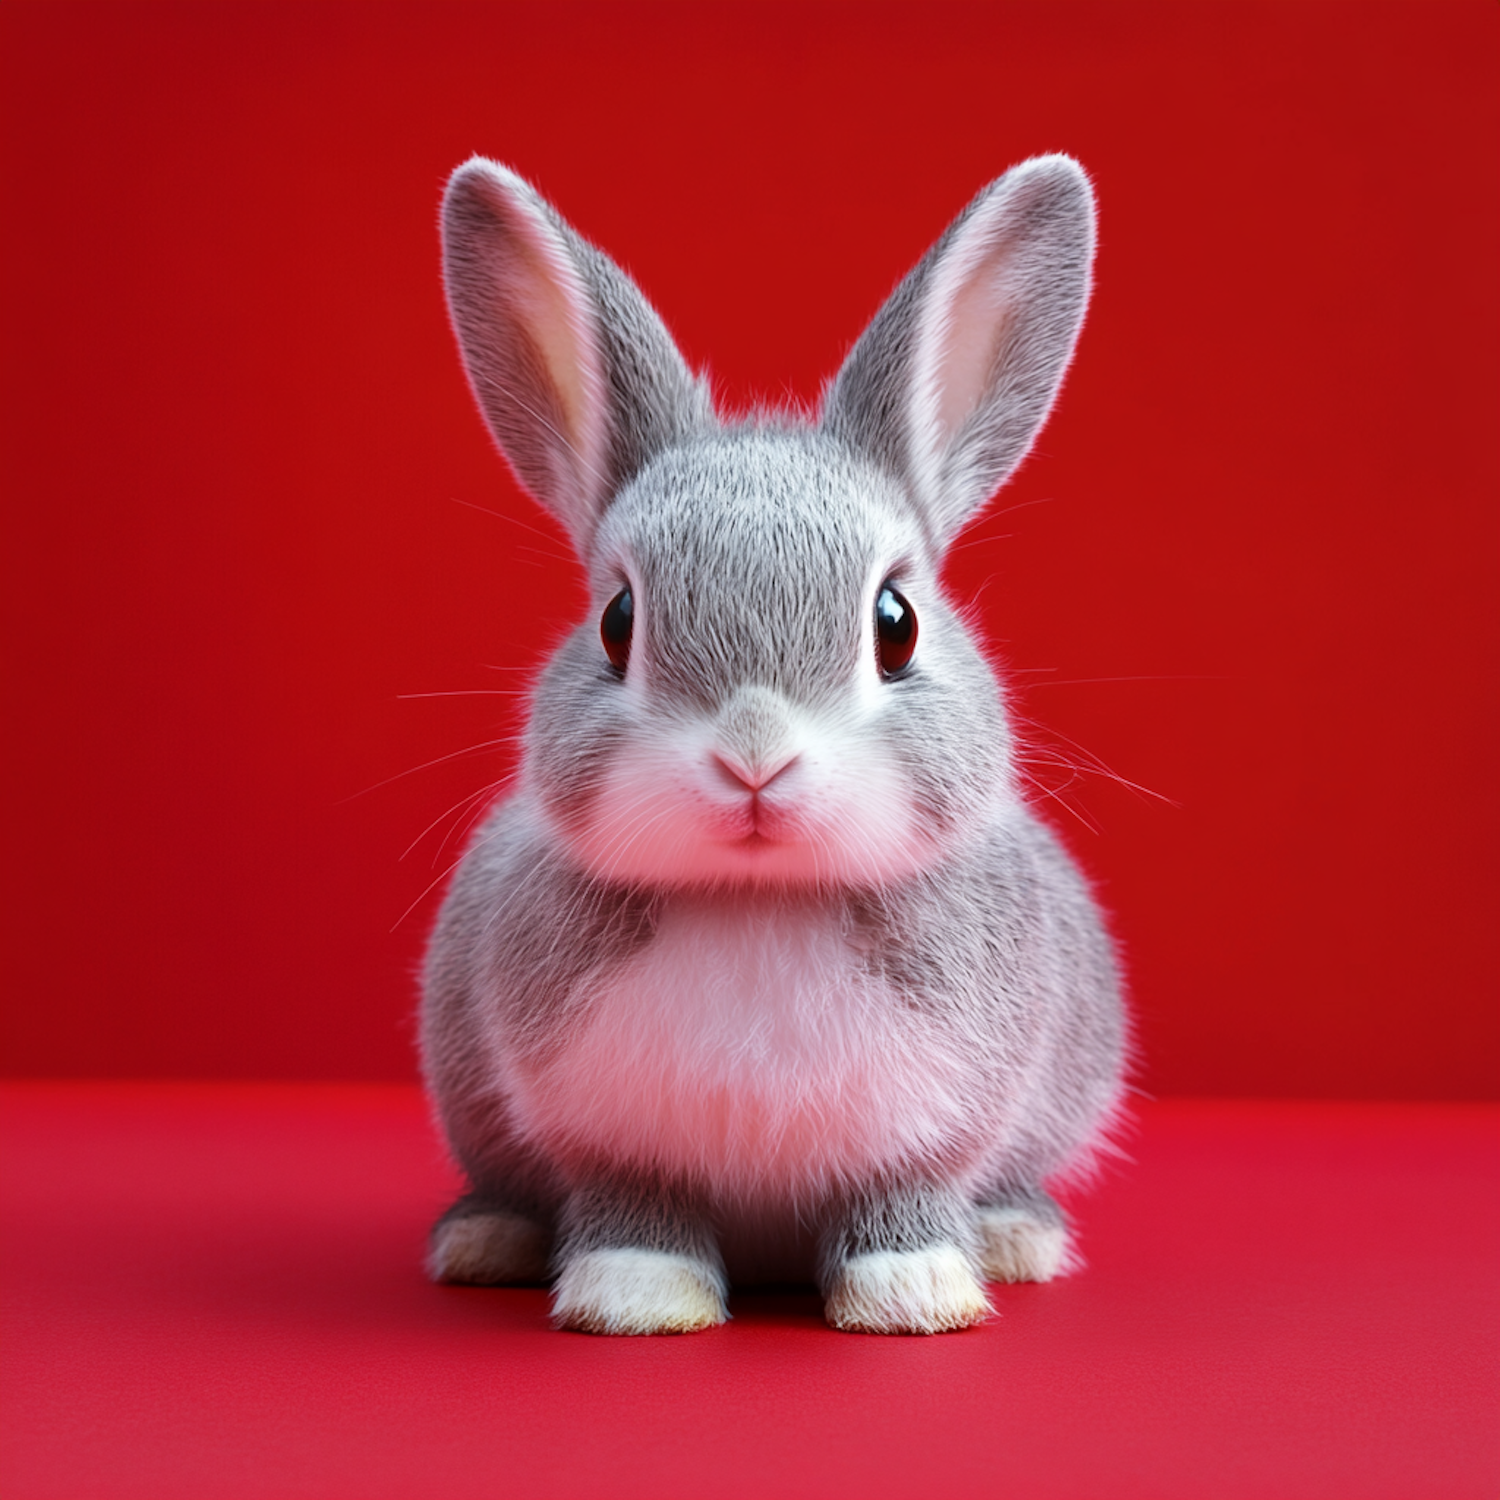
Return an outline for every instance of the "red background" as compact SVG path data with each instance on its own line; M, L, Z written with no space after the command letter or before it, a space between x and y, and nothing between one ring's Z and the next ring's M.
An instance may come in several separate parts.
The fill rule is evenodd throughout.
M1099 883L1128 955L1152 1091L1452 1098L1494 1094L1496 391L1496 7L1486 4L1344 5L46 5L13 0L0 11L0 150L3 154L8 794L5 1065L18 1074L403 1078L411 1075L412 970L452 843L443 812L506 770L507 745L402 772L515 730L518 686L581 603L567 549L494 457L460 378L437 283L435 210L445 173L474 150L512 163L634 274L730 402L812 396L899 275L980 185L1028 153L1067 149L1093 173L1103 208L1098 290L1073 375L1036 455L954 557L952 586L977 608L1045 744L1092 757L1171 801L1041 767L1061 828Z

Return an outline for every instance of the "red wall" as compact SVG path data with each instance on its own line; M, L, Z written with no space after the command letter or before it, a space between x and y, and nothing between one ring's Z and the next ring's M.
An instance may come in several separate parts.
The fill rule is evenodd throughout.
M10 0L0 13L0 149L4 154L7 716L6 1060L11 1072L386 1077L411 1073L412 969L452 845L445 810L505 771L508 745L389 778L515 729L515 689L581 601L564 546L494 458L462 383L439 297L434 210L445 173L476 149L513 163L634 273L731 402L812 396L897 277L981 184L1027 153L1065 148L1094 173L1103 209L1097 299L1069 385L1039 451L952 565L1051 745L1079 747L1165 802L1092 774L1050 776L1061 828L1099 882L1129 956L1152 1091L1457 1097L1495 1091L1496 183L1498 10L1491 4L1102 5L73 5Z

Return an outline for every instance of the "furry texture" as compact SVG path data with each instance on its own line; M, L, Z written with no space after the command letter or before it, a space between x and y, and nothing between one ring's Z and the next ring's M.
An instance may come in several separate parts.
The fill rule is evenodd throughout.
M569 525L589 569L595 604L537 683L520 783L478 832L452 884L428 952L422 1047L433 1099L473 1191L434 1231L434 1275L493 1281L509 1259L534 1274L537 1246L551 1244L559 1324L602 1332L682 1331L722 1320L726 1280L818 1278L834 1326L872 1331L941 1332L985 1316L980 1277L1046 1279L1067 1265L1066 1226L1041 1182L1079 1160L1107 1122L1119 1092L1125 1033L1112 953L1084 881L1017 792L1002 690L937 583L944 546L1021 458L1052 402L1082 319L1092 251L1092 196L1077 164L1056 156L1023 164L982 192L892 296L827 392L820 422L721 423L634 285L507 170L477 159L456 172L444 204L445 269L454 323L480 407L525 484ZM874 600L888 583L915 609L920 636L909 668L885 677L876 654ZM598 615L623 588L634 601L629 661L621 673L600 647Z
M558 1327L584 1332L629 1335L695 1332L726 1321L724 1278L690 1257L634 1248L616 1248L581 1252L568 1259L556 1284L552 1316Z
M433 1280L458 1284L495 1285L542 1281L547 1275L552 1240L543 1225L535 1218L486 1208L465 1198L446 1213L434 1228L429 1249L427 1268Z
M970 1261L953 1246L943 1245L916 1251L880 1251L854 1257L843 1263L827 1294L826 1315L831 1325L843 1331L874 1333L939 1333L967 1327L984 1320L992 1311Z

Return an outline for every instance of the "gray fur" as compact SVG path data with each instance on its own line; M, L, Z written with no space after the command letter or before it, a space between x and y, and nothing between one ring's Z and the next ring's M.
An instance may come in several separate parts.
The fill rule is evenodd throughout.
M953 1244L970 1256L974 1254L971 1203L968 1193L940 1179L922 1175L911 1180L889 1179L860 1184L829 1202L824 1213L818 1247L818 1283L825 1292L836 1281L844 1265L854 1257L883 1252L903 1252Z
M1042 157L984 190L891 297L828 390L822 421L717 422L653 311L626 278L512 174L476 159L455 173L444 206L445 269L454 323L481 410L524 483L570 525L590 574L593 606L537 682L519 786L478 832L452 884L428 951L422 1035L426 1079L471 1191L451 1213L521 1215L555 1238L555 1271L597 1250L648 1250L697 1263L704 1283L815 1275L827 1291L853 1258L946 1248L976 1270L975 1214L997 1208L1058 1231L1063 1221L1041 1183L1077 1165L1108 1125L1119 1096L1127 1037L1111 947L1083 879L1018 794L1001 687L938 584L945 545L1022 457L1053 400L1084 313L1093 240L1091 191L1074 162ZM508 295L509 263L545 234L585 289L583 358L605 373L597 422L579 421L542 356L549 294ZM920 647L907 673L877 681L870 599L885 578L917 605ZM700 844L697 800L730 818L748 805L753 835L806 862L772 878ZM630 586L637 624L624 681L603 655L596 621L611 596ZM923 1329L956 1326L973 1315L867 1313L846 1326ZM816 1038L849 1052L848 1072L821 1074ZM885 1127L890 1136L842 1139L845 1115ZM848 1076L893 1090L889 1101L862 1099ZM695 1166L698 1137L732 1167ZM785 984L744 977L763 955ZM777 1153L798 1129L807 1159Z

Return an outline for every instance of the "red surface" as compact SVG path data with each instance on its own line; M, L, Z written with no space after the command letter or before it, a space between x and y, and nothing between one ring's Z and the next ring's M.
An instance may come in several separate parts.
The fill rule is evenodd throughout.
M812 396L889 288L979 185L1030 152L1068 149L1096 175L1103 213L1097 299L1069 385L1037 455L952 567L1051 745L1076 744L1175 806L1084 774L1051 806L1113 909L1135 981L1149 1087L1156 1092L1473 1097L1500 1084L1495 961L1496 741L1498 8L1492 4L436 5L6 4L0 8L0 158L6 641L5 1067L32 1074L410 1078L412 969L465 799L507 771L508 744L381 782L514 729L513 690L579 603L562 542L509 481L470 406L439 300L435 211L443 176L474 149L509 160L633 271L730 400Z
M450 1187L414 1091L398 1087L21 1085L4 1090L4 1492L8 1500L224 1500L629 1497L1052 1497L1095 1500L1490 1500L1500 1486L1500 1192L1500 1111L1492 1106L1179 1103L1146 1106L1126 1163L1076 1206L1089 1269L1059 1284L996 1289L1000 1317L974 1332L929 1339L840 1336L823 1327L811 1294L737 1296L727 1327L681 1339L609 1340L549 1331L542 1291L433 1288L417 1270L425 1228Z

